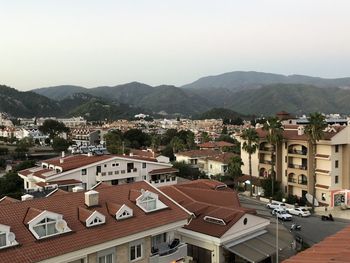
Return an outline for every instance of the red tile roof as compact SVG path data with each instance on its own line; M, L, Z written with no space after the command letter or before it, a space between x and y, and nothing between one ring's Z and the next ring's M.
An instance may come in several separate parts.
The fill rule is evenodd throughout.
M299 126L291 127L286 127L285 125L285 129L283 132L283 137L284 139L293 140L299 140L306 141L308 140L308 136L304 133L303 135L298 135L298 132L297 127ZM331 128L334 128L336 132L330 131L332 132L324 132L324 140L329 140L338 133L346 127L342 126L334 126ZM268 133L261 128L256 129L256 130L260 138L265 138L267 134Z
M92 210L97 211L106 216L106 223L94 228L88 228L83 225L79 219L78 214L78 207L85 207L84 200L84 192L71 193L63 195L50 196L50 197L19 202L2 206L0 210L0 224L11 226L11 232L15 232L16 238L20 245L13 249L9 248L0 250L1 263L30 263L40 261L67 253L72 252L106 242L145 231L164 225L181 221L187 219L189 215L176 204L164 196L162 193L145 182L138 182L134 183L107 187L99 189L99 206L95 206ZM42 210L46 210L55 213L62 214L72 232L50 238L37 241L23 222L27 222ZM160 199L169 208L149 213L145 213L133 202L129 200L129 191L132 189L140 193L141 189L149 190L158 194ZM108 214L106 203L109 202L124 203L133 210L134 217L122 221L118 221Z
M6 196L4 196L4 197L0 199L0 205L2 205L11 204L15 202L19 202L19 200Z
M227 164L229 163L232 157L237 156L238 156L237 154L229 152L224 152L226 153L221 153L217 155L209 157L208 156L208 160L210 160L222 163Z
M230 147L234 146L234 144L224 141L219 141L215 142L207 142L200 144L198 144L198 147L203 148L211 148L226 147Z
M334 235L328 237L322 241L286 260L282 263L342 263L349 262L350 256L350 227L346 227Z
M78 216L79 220L83 223L85 223L86 219L90 217L93 213L94 212L93 210L89 210L84 207L80 206L78 208Z
M193 181L191 183L181 184L170 186L165 186L160 188L161 190L176 201L181 201L181 205L182 205L191 212L193 212L196 216L189 225L187 225L183 228L216 237L220 237L232 227L244 214L248 213L255 214L255 210L245 208L241 207L237 193L233 191L228 191L214 190L208 186L210 180L206 180L207 182L206 189L203 185L204 181L203 180ZM205 215L206 216L216 217L225 221L226 225L220 225L211 223L204 220ZM213 184L217 184L219 183L214 181Z
M176 155L179 155L186 156L194 158L195 157L205 157L214 156L220 153L220 152L215 150L209 149L205 149L207 150L193 150L181 152L176 153Z

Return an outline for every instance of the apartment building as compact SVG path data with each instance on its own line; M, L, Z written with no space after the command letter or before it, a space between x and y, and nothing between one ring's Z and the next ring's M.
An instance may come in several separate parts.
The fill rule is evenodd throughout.
M344 126L336 125L327 127L324 132L324 138L317 142L316 151L316 159L314 160L310 143L302 125L284 125L283 139L283 143L276 149L266 141L266 132L259 128L256 129L260 139L258 149L256 153L252 155L252 170L253 176L263 179L270 175L271 169L272 158L275 158L275 168L277 181L281 182L284 193L303 197L308 193L312 194L314 172L316 172L316 197L319 202L333 207L339 205L349 198L346 197L347 190L350 189L350 178L349 174L350 170L350 131L348 126ZM249 165L248 154L241 148L241 155L243 163L242 170L243 174L249 174ZM311 168L316 161L315 171ZM262 191L256 187L256 194ZM275 157L272 156L275 151Z
M113 186L103 184L91 191L83 192L54 194L48 197L20 202L0 202L0 262L5 263L30 263L34 262L59 263L112 263L121 262L160 263L183 262L187 256L187 245L175 238L175 231L187 224L191 214L147 182L134 182L136 183Z
M137 156L111 155L101 155L97 156L90 154L82 154L80 155L62 156L58 158L49 159L41 162L40 166L38 166L23 170L18 173L20 177L24 180L24 187L28 192L50 188L58 187L71 192L75 186L81 186L85 189L90 189L99 182L103 182L113 185L121 184L145 180L156 186L172 184L177 184L177 179L176 174L179 170L172 168L172 164L166 163L159 163L156 159Z
M72 129L71 132L71 138L73 143L78 146L85 146L96 145L100 144L101 139L100 132L100 131L96 129L84 128L79 128L75 129Z

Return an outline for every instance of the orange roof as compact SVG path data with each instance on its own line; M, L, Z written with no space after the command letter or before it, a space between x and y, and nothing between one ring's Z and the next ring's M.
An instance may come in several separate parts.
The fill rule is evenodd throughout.
M210 180L197 180L189 183L160 187L161 190L176 201L179 201L187 209L196 215L189 225L184 226L183 228L198 232L216 237L220 237L232 227L244 214L249 213L256 214L255 210L245 208L241 207L237 193L233 191L214 190L210 186ZM220 225L211 223L204 220L205 215L206 216L216 217L225 221L226 225ZM213 185L219 185L217 181L213 181Z
M78 211L79 206L85 208L84 197L84 192L79 192L53 196L14 203L2 206L0 210L0 223L11 227L11 232L15 232L16 240L21 244L14 249L9 248L0 250L1 263L29 263L42 261L54 257L86 248L106 242L135 234L161 226L172 223L178 222L187 219L189 215L176 204L167 198L162 193L147 183L142 181L128 184L106 187L99 189L99 206L95 206L90 210L97 211L106 216L106 223L97 227L88 228L79 221L83 218L84 210L79 218ZM40 213L43 209L55 213L62 214L72 232L38 241L36 239L29 230L26 223ZM150 213L146 213L133 202L129 200L129 190L139 191L142 189L148 190L158 194L160 199L169 208ZM122 203L133 209L133 217L126 220L118 221L109 214L106 204L108 202Z
M2 205L11 204L15 202L19 202L19 200L6 196L4 196L4 197L0 199L0 205Z
M202 150L193 150L181 152L179 152L175 155L181 155L191 157L207 157L216 155L220 153L220 152L215 150L209 149L204 150L204 149Z
M210 160L223 163L226 164L228 164L231 158L235 156L239 156L237 154L229 152L224 152L226 153L222 153L214 156L208 157L208 160Z
M350 227L347 227L335 234L326 238L322 241L286 260L282 263L342 263L349 262L350 256Z
M201 148L211 148L226 147L230 147L234 146L234 144L224 141L215 141L217 142L213 141L215 142L207 142L200 144L197 145Z
M293 140L299 140L306 141L308 140L308 136L305 133L301 135L298 135L297 127L299 127L296 125L292 125L288 126L284 126L285 128L285 130L283 132L283 137L284 139ZM337 132L330 131L332 132L324 132L324 140L329 140L338 133L346 127L343 126L332 126L336 131ZM268 133L261 128L256 129L256 130L260 138L265 138L267 134Z

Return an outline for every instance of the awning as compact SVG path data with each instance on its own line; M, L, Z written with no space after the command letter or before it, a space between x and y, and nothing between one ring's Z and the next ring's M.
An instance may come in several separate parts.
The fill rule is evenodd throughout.
M232 246L228 245L224 245L225 248L231 252L252 263L256 263L260 262L276 253L276 238L270 233L268 232L253 238ZM280 251L281 250L290 246L288 243L280 239L279 238L278 246Z

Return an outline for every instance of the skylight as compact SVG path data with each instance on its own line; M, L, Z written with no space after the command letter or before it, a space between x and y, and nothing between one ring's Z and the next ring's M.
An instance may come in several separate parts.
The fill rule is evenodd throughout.
M222 219L217 218L209 216L205 216L203 219L207 222L220 225L226 225L225 221Z
M158 195L152 192L141 190L142 194L136 199L136 202L137 206L141 208L145 213L156 211L162 209L167 208L167 207L164 203L160 201Z

